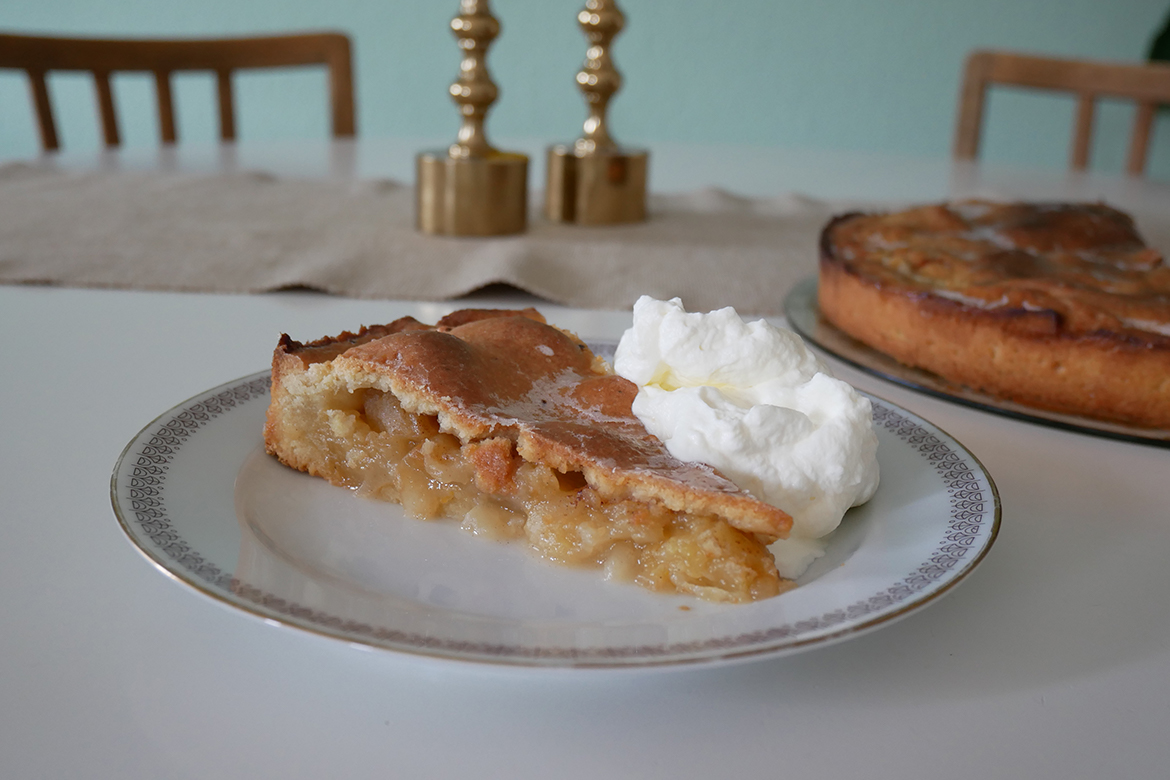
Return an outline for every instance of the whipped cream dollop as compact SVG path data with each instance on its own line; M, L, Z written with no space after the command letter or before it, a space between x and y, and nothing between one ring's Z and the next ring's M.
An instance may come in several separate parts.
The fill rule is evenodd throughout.
M616 350L614 371L639 386L632 410L650 432L662 440L670 453L681 460L702 462L712 466L756 498L786 511L794 519L790 537L771 546L782 577L796 578L825 550L821 539L837 528L846 510L870 499L878 487L877 443L870 401L829 371L796 334L761 320L745 323L731 307L707 313L686 313L679 298L664 302L643 295L634 306L633 326L625 332Z

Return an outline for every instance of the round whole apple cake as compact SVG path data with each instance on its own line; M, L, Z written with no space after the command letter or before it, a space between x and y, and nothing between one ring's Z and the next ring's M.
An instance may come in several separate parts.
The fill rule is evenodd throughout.
M1160 252L1144 243L1129 215L1102 204L1040 203L998 203L972 200L884 214L852 213L833 218L821 235L818 301L822 314L842 331L897 360L981 392L1039 408L1151 428L1170 428L1170 270Z

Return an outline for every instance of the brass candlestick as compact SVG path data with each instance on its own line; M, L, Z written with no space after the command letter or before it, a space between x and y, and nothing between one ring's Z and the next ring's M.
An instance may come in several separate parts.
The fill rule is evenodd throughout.
M613 64L609 51L613 39L624 26L625 18L615 2L608 0L587 0L585 7L576 17L590 43L583 68L577 75L576 80L586 99L588 113L582 136L571 145L556 145L548 148L545 211L549 220L587 225L599 225L643 221L646 217L647 151L623 148L611 137L606 124L606 114L609 102L622 85L621 75Z
M484 126L487 112L499 95L486 66L487 49L500 30L499 22L491 13L488 0L461 0L459 13L450 24L463 54L459 76L449 90L463 117L456 142L446 150L420 153L416 159L417 228L425 233L451 235L498 235L522 232L526 229L527 207L527 155L495 149L487 140Z

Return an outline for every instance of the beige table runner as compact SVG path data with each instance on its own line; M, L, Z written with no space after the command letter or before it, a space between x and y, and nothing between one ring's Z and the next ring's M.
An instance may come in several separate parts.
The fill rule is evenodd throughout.
M0 282L186 291L257 292L302 286L354 297L434 300L458 297L494 282L509 284L556 303L587 308L627 308L642 294L681 298L692 311L734 305L744 314L781 314L784 295L797 281L815 273L818 231L837 206L797 196L765 200L742 198L714 190L651 198L648 223L599 229L549 224L534 215L528 233L502 238L444 238L421 235L413 227L413 190L389 181L351 182L279 179L258 172L204 176L169 173L98 172L66 173L44 166L16 164L0 168Z

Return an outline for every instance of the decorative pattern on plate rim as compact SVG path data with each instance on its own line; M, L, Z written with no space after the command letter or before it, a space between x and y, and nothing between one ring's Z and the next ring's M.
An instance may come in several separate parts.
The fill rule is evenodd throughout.
M159 552L200 580L218 589L230 588L232 578L194 551L174 528L167 514L164 492L171 462L178 451L195 432L212 420L259 397L267 397L271 387L271 376L266 375L246 379L214 394L190 403L171 415L156 421L153 434L139 445L136 451L126 455L134 461L129 482L130 507L137 526L158 548Z
M968 461L928 428L871 395L875 422L915 449L947 485L950 512L945 537L926 562L898 582L868 598L818 616L764 630L685 643L593 648L553 647L530 647L450 640L345 619L286 600L241 581L200 556L174 528L166 507L166 482L174 456L207 422L268 396L272 380L267 372L245 379L185 405L156 421L123 458L132 464L127 489L134 527L157 548L157 553L212 590L232 595L236 603L250 604L271 615L286 616L330 634L351 640L359 636L378 646L415 651L439 651L452 656L512 657L533 660L588 662L609 659L647 659L710 653L763 652L817 638L849 621L856 621L901 605L968 560L987 522L994 522L986 507L995 501L990 484L985 487Z

